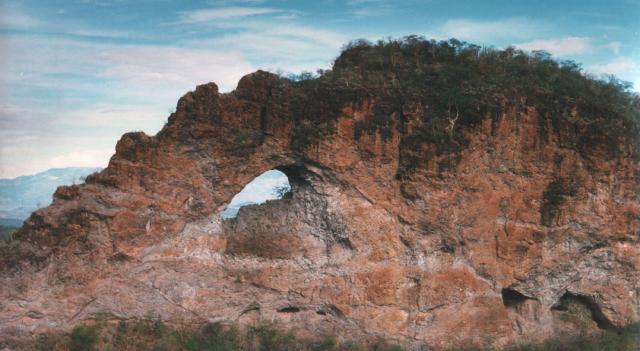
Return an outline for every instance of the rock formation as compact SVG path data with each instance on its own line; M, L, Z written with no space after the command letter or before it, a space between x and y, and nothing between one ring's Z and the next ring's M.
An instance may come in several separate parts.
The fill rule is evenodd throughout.
M53 204L32 214L13 242L0 247L0 338L64 329L98 316L115 320L138 318L153 310L167 321L214 322L248 324L261 320L275 321L309 338L330 334L352 340L392 340L410 348L425 345L439 350L454 345L482 344L489 337L498 347L519 340L541 339L578 329L617 328L640 317L640 170L633 138L614 139L605 131L575 122L581 113L578 105L557 123L539 106L504 97L500 112L484 112L472 124L456 121L464 112L448 115L442 139L418 139L432 106L410 99L389 108L382 88L355 96L315 84L323 79L294 82L259 70L242 78L234 92L221 94L214 83L202 85L182 97L162 130L153 137L137 132L123 135L107 168L88 177L85 184L57 188ZM222 220L219 215L234 195L256 176L275 168L287 174L293 191L283 199L242 208L235 219ZM570 313L571 303L588 311L586 320ZM349 49L336 61L335 73L355 49ZM345 79L341 87L352 89L356 84ZM377 122L381 107L387 119Z

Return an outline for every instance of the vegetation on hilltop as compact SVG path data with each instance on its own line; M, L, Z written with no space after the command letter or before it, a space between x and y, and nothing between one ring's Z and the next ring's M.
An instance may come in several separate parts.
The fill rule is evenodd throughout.
M501 50L474 45L453 39L446 41L427 40L417 35L374 43L360 40L348 44L336 60L332 70L320 71L315 74L306 73L289 77L293 85L301 87L300 98L292 102L293 114L297 119L292 140L292 146L303 149L315 144L334 129L333 123L344 106L351 103L373 102L372 115L357 124L355 132L356 140L364 134L379 133L383 139L390 137L394 128L401 133L401 173L419 167L431 157L420 151L429 145L435 146L435 155L445 155L462 150L468 143L461 131L490 117L495 122L501 113L507 111L524 111L533 106L541 116L539 141L542 145L547 142L551 133L556 133L562 146L572 148L587 156L595 148L602 148L612 155L618 153L620 145L630 142L637 146L634 139L640 130L640 98L631 92L631 84L613 78L597 79L584 73L579 64L572 61L557 61L544 51L525 52L511 47ZM407 127L410 117L412 128Z

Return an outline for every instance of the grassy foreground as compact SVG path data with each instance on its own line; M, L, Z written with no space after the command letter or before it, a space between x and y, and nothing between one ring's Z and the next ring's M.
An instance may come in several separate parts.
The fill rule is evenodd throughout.
M382 342L366 346L348 342L338 343L335 338L328 336L319 340L305 340L297 339L292 332L281 329L270 323L264 323L243 329L215 324L207 324L203 326L169 326L157 318L149 317L141 320L113 323L100 322L90 325L78 325L67 333L42 334L29 345L12 345L18 349L62 351L120 350L187 351L269 351L273 350L290 351L369 350L389 351L402 350L399 346L387 344ZM0 341L0 348L4 345Z
M402 351L403 347L382 342L340 342L335 338L330 336L317 340L307 340L297 339L291 331L286 331L268 323L242 329L214 324L207 324L203 326L168 326L158 318L152 316L141 320L114 323L100 322L90 325L79 325L67 333L41 334L32 341L16 343L0 341L0 349L6 348L20 350L84 351L103 350L196 351L314 351L353 350ZM568 336L551 340L537 344L515 344L504 349L514 351L640 351L640 323L636 322L621 330L604 332L600 335L582 336ZM484 346L452 349L458 351L495 350L488 338Z

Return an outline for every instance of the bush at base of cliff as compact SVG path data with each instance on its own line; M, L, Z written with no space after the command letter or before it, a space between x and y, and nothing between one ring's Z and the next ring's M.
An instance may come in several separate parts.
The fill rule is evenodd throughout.
M630 324L624 328L616 330L604 330L598 334L567 335L562 337L554 338L542 342L530 343L528 342L518 343L504 347L504 351L635 351L640 350L640 322L635 322ZM450 351L481 351L498 350L501 348L495 348L490 341L482 347L455 348Z
M96 344L98 340L99 334L98 330L96 326L85 326L81 325L75 327L72 331L70 337L70 347L69 347L71 351L90 351L95 349Z
M88 351L93 350L136 351L141 350L170 351L331 351L335 350L354 351L369 349L352 342L338 343L333 337L328 336L319 340L303 340L296 338L292 331L285 331L270 323L261 323L241 330L235 326L224 326L217 323L198 326L187 324L169 326L156 317L151 315L140 320L112 323L103 320L92 326L78 325L70 333L50 333L39 335L33 343L13 343L10 348L17 350L61 351L74 350ZM376 345L375 350L401 350L401 347L390 348L384 344Z
M621 330L604 332L600 335L586 336L579 336L559 338L552 339L540 344L520 345L507 348L508 351L635 351L640 350L640 323L635 323Z
M297 339L292 332L283 330L272 324L264 323L243 329L233 326L224 326L220 324L207 324L203 326L183 325L169 326L156 318L146 318L142 320L122 322L111 324L104 322L91 326L76 326L70 333L44 334L37 337L35 344L13 344L10 349L21 350L49 350L53 351L82 350L116 350L193 351L197 350L210 351L349 351L367 350L388 351L403 351L402 347L382 342L362 341L358 342L348 341L340 342L330 336L314 341ZM552 339L538 343L524 343L504 347L508 351L635 351L640 349L640 322L636 322L622 329L605 331L597 335L578 335ZM495 350L489 338L483 347L465 347L450 349L460 351Z

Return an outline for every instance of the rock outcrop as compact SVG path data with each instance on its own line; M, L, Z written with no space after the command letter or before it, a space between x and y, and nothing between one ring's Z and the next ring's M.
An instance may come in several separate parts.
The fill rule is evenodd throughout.
M156 136L130 132L122 137L107 168L87 178L86 184L58 188L52 205L32 214L13 242L0 248L0 338L66 328L97 316L115 320L138 318L153 310L167 321L214 322L247 324L270 319L311 338L330 333L346 339L391 340L413 348L423 344L436 349L457 345L481 344L489 337L498 347L517 340L540 339L580 329L617 328L640 317L640 171L633 139L610 139L605 132L588 134L570 121L581 113L574 110L565 124L554 124L536 104L520 108L506 101L497 114L483 113L479 120L462 126L450 117L451 129L463 140L455 150L440 150L446 141L411 139L431 107L409 99L387 113L391 118L371 129L364 123L375 119L385 102L375 91L353 98L347 94L326 95L328 90L259 71L243 77L235 91L221 95L214 83L202 85L179 99L176 111ZM232 197L257 175L275 168L287 174L293 191L285 198L241 209L236 219L221 220L220 214ZM587 149L576 142L592 135L605 139L590 138ZM574 315L571 306L581 306L586 313Z

